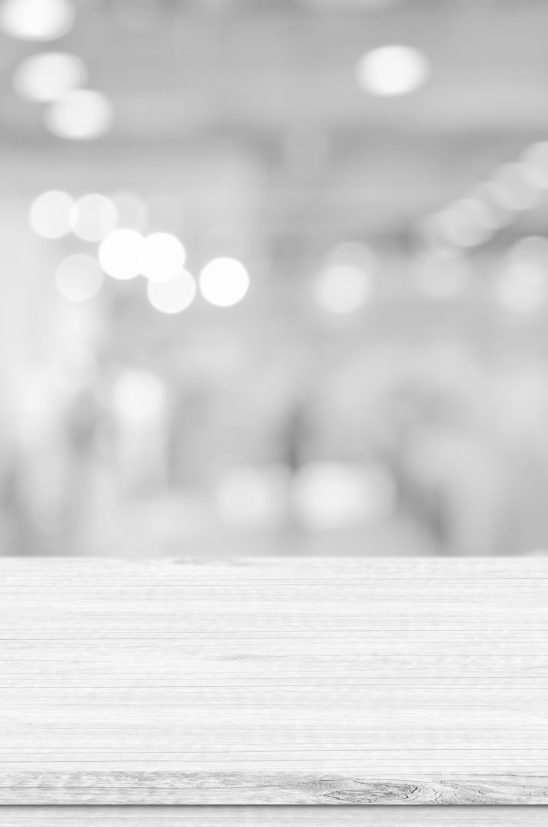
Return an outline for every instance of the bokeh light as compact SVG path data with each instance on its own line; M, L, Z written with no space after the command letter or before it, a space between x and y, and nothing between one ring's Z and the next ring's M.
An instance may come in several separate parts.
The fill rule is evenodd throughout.
M390 45L375 49L367 53L357 62L357 76L360 86L369 93L378 96L395 96L408 94L417 90L427 81L431 70L430 64L426 56L418 50L412 47L404 45Z
M276 26L250 2L156 0L0 0L0 24L10 9L34 10L22 26L34 42L0 36L4 72L2 234L4 246L1 438L7 447L4 473L11 493L0 512L0 540L7 553L165 555L187 544L195 553L374 554L502 554L548 545L544 501L548 495L548 455L542 453L548 398L548 356L543 349L548 310L548 130L543 127L545 79L542 41L548 14L542 3L414 3L403 0L301 0L263 5L275 8ZM222 80L230 98L211 122L212 99L219 97L219 76L207 47L220 15L234 36L222 59ZM32 524L36 491L60 514L67 528L46 542ZM69 7L76 24L64 39L52 40L51 8ZM106 106L107 120L94 121L93 102ZM279 60L279 27L284 31L284 60ZM366 14L376 7L393 7L383 16ZM41 525L54 525L45 508Z
M104 279L104 274L96 259L92 255L78 253L69 256L61 262L57 269L55 278L57 289L61 296L71 301L78 302L87 301L99 293Z
M84 85L87 81L88 73L85 63L77 56L59 52L36 54L21 63L14 73L13 82L14 88L21 97L36 102L51 102Z
M116 228L117 220L117 211L111 200L105 196L97 193L89 193L78 199L73 208L71 221L73 234L86 241L93 242L101 241Z
M192 275L186 270L181 270L173 279L168 282L159 282L149 281L147 285L147 295L150 302L153 307L163 313L168 314L176 314L182 312L192 304L197 292L197 285Z
M245 296L248 291L250 283L248 272L242 263L236 259L221 257L212 260L202 269L199 280L200 290L203 296L209 303L221 307L227 307L239 303Z
M364 307L370 297L372 290L372 283L370 275L365 269L352 264L339 263L327 266L320 274L315 287L316 299L319 305L326 311L339 315L350 314Z
M105 272L115 279L126 280L134 278L140 274L142 269L142 258L143 238L137 231L129 229L118 229L109 234L102 242L99 248L99 261Z
M110 100L102 93L94 90L80 89L68 93L51 104L45 111L45 123L50 132L59 137L70 140L89 140L98 138L107 133L111 127L114 119L114 112Z
M75 14L73 3L66 0L5 0L0 9L0 28L8 35L15 38L32 41L45 41L57 39L68 33L74 24Z
M180 240L170 233L158 232L149 235L144 239L142 253L142 274L151 281L160 282L170 281L183 269L186 259L186 251Z
M41 194L33 201L29 213L29 223L34 232L44 238L51 239L57 239L65 236L71 231L71 216L74 204L72 197L67 192L53 190Z

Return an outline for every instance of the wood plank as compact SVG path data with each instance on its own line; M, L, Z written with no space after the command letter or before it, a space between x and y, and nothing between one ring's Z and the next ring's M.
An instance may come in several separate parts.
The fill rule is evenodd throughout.
M221 561L4 560L0 561L0 803L5 805L56 804L213 805L548 804L548 560L542 558L453 560L255 559Z
M407 808L387 807L275 807L271 808L247 807L54 807L4 807L0 812L2 827L115 827L227 827L331 827L419 827L545 827L548 822L548 810L543 807L418 807Z

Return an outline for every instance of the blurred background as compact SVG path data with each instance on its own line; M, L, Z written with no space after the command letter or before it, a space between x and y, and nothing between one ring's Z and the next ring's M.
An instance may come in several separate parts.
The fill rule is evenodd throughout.
M481 555L532 553L548 545L548 8L547 0L0 0L0 554L86 554L130 556L228 554Z

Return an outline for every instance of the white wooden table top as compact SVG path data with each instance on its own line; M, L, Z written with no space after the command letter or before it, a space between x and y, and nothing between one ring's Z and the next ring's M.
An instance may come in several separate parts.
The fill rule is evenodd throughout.
M46 806L42 807L1 807L0 814L1 827L547 827L548 813L545 807L517 806L430 807L426 806L403 807L381 806L311 807L303 806L288 807L192 806L170 807L145 806L141 807L95 806L91 807Z
M164 562L3 558L0 562L0 805L50 804L293 804L548 804L548 559L254 559Z

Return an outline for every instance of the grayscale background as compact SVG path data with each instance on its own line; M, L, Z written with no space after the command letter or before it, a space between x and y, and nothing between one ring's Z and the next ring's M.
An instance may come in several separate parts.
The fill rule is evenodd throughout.
M542 553L548 542L548 3L544 0L0 0L0 554L156 556L229 554L482 555Z

